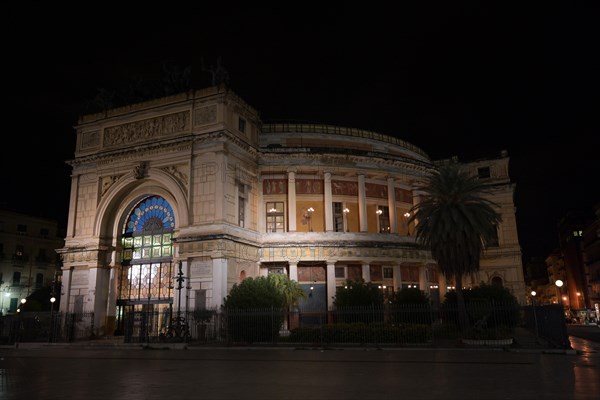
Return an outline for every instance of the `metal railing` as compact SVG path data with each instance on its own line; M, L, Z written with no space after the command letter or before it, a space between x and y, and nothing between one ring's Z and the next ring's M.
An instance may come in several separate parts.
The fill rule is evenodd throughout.
M348 346L435 347L441 344L458 343L461 339L482 340L486 343L510 343L517 329L525 329L539 338L543 338L555 348L570 348L564 316L558 307L537 307L506 305L484 302L467 304L468 328L460 330L457 306L404 305L390 304L382 306L351 307L325 310L240 309L202 310L181 312L180 316L165 320L155 312L128 312L123 317L123 343L170 343L177 342L200 346L213 344L232 346L256 345L327 346L343 345ZM21 342L70 342L94 339L94 313L72 314L41 312L26 312L0 318L0 344L17 344Z

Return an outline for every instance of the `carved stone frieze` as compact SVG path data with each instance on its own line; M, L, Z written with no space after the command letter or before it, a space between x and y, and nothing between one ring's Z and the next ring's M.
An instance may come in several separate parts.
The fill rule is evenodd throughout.
M158 117L129 123L112 127L106 128L104 132L104 139L103 143L105 147L120 146L153 140L161 136L185 131L190 129L190 115L189 111L184 111Z

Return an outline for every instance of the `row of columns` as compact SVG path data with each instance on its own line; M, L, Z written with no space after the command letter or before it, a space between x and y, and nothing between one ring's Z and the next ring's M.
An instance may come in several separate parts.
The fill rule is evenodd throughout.
M360 232L368 232L367 215L367 204L365 184L365 174L359 174L357 179L358 183L358 206L359 228ZM325 172L324 177L324 194L325 232L333 231L333 217L331 176L331 172ZM387 180L390 233L398 233L398 229L396 219L396 203L394 178L390 177ZM288 201L289 215L292 216L296 215L296 171L287 171L288 181ZM295 218L289 218L288 225L290 232L295 232L297 228ZM413 194L413 205L419 196Z
M333 298L336 292L336 288L335 267L336 263L330 261L326 263L327 295L327 304L329 308L333 307ZM429 292L429 285L427 277L426 266L423 265L419 267L419 289L426 292ZM402 282L401 277L401 270L400 265L393 265L393 286L395 291L399 290ZM298 263L294 262L288 262L288 275L291 280L298 281ZM364 263L362 266L362 279L366 282L371 282L370 271L370 264ZM440 292L440 296L443 297L446 292L446 281L442 274L439 274L439 280L438 284Z

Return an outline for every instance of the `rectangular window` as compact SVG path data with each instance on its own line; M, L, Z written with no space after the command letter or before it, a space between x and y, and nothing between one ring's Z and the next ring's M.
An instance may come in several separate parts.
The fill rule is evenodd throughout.
M334 202L333 205L333 221L334 231L339 232L343 232L344 230L344 223L343 204L340 202Z
M345 268L343 267L335 267L335 277L338 278L345 278Z
M12 284L15 285L19 285L20 283L21 277L21 273L17 271L16 270L13 274L12 280Z
M383 278L392 279L393 279L393 268L387 268L387 267L383 269Z
M378 206L377 215L378 213L379 232L382 233L390 233L390 227L389 208L386 206Z
M238 187L238 225L241 227L245 227L245 219L246 199L246 194L245 185L243 184L239 184Z
M44 278L43 274L39 273L37 274L36 275L35 284L35 288L38 289L39 289L43 286L44 282Z
M478 175L478 179L483 179L490 178L490 167L479 167L477 170Z
M246 120L241 117L239 117L238 122L238 130L241 132L245 133L246 129Z
M284 202L266 202L266 211L267 219L266 217L267 227L266 225L267 232L285 232L285 223L284 219L285 215L284 210Z
M490 247L499 247L498 228L499 227L495 225L495 229L493 231L493 237L488 241L487 245L488 249Z
M47 238L49 235L49 230L46 228L41 228L40 231L40 236L43 238Z

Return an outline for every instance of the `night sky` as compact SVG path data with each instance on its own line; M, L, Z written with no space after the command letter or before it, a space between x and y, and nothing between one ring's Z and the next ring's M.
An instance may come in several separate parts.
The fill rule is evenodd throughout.
M205 69L216 65L218 57L229 74L231 88L259 112L263 122L290 121L332 124L369 130L395 136L419 146L435 160L455 156L464 161L496 156L505 148L511 158L511 176L516 185L517 224L525 260L535 256L544 257L558 245L557 221L569 210L591 211L594 204L600 202L600 8L597 2L564 1L531 5L515 1L515 5L461 2L395 2L393 8L338 7L324 3L287 3L274 7L227 3L223 6L168 3L142 13L102 2L102 9L59 9L53 6L7 5L3 52L5 121L2 161L2 207L54 219L65 225L69 203L70 169L65 162L74 156L77 116L93 111L92 100L103 90L121 94L136 81L155 89L163 82L165 68L182 71L191 68L191 88L209 87L212 77Z

